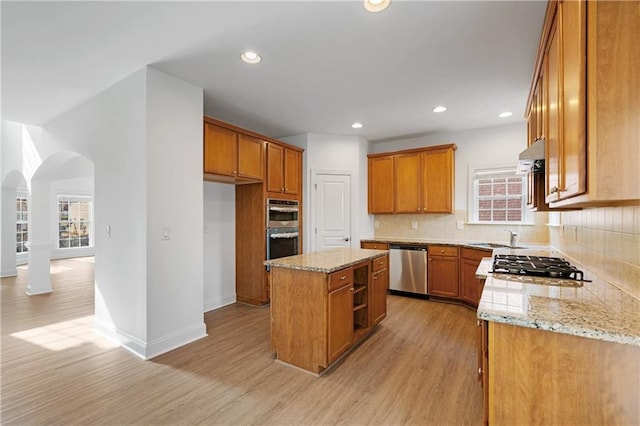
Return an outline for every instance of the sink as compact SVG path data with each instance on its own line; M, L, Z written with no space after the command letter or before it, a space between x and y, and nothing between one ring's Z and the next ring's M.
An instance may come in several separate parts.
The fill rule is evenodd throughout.
M525 249L528 247L520 246L510 246L506 244L494 243L489 242L485 243L471 243L467 245L484 248L500 248L519 249Z

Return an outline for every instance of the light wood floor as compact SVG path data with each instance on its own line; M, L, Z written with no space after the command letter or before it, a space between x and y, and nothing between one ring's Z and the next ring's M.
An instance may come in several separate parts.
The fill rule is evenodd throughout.
M143 361L92 332L93 294L93 265L90 258L53 261L53 294L42 296L25 296L27 269L20 269L17 278L2 279L1 420L2 425L21 424L105 424L116 425L139 424L167 425L208 424L304 424L447 425L482 424L482 392L476 378L475 313L459 306L393 296L389 296L388 315L374 334L320 379L275 363L269 348L269 309L236 304L205 314L208 337L149 361Z

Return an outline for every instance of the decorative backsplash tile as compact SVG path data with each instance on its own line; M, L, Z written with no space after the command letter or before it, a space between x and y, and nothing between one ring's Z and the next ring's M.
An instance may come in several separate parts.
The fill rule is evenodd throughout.
M512 229L519 233L518 244L549 244L588 269L634 297L640 300L640 206L591 208L560 213L560 226L548 227L549 215L545 213L534 213L535 226L470 225L466 223L467 217L467 210L456 210L455 214L402 215L375 215L377 226L374 231L374 237L420 238L459 241L479 241L509 243L509 234L504 228ZM463 222L463 230L456 229L459 221ZM412 227L415 221L416 229Z
M454 214L423 214L375 215L377 226L374 230L374 237L421 238L460 241L481 241L486 242L509 243L509 234L504 228L512 229L518 233L517 242L522 243L549 244L549 239L546 224L549 216L545 213L537 213L533 214L535 226L527 225L518 226L494 225L467 225L467 210L456 210ZM463 222L463 230L457 229L457 222ZM413 221L417 226L415 230L412 226Z
M611 207L593 208L561 213L561 226L549 228L549 236L551 245L637 299L640 299L640 206L627 206L625 207Z

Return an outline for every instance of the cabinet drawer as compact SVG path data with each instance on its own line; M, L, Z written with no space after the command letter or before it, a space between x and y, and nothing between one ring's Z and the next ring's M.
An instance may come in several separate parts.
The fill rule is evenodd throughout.
M386 255L372 260L372 272L374 273L388 268L388 261L389 259Z
M331 291L339 288L345 285L345 284L349 284L353 283L353 268L348 268L346 269L340 270L336 272L329 274L328 290Z
M361 242L361 249L365 249L389 250L389 245L388 243L374 242Z
M452 257L458 256L458 247L450 246L442 246L435 245L431 246L428 246L428 254L435 256L454 256Z

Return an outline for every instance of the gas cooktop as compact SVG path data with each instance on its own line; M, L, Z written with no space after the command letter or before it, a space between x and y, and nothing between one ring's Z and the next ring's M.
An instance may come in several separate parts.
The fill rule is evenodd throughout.
M494 257L492 272L518 275L571 279L579 281L584 281L583 272L579 270L564 259L555 257L520 255L505 255L499 254Z

